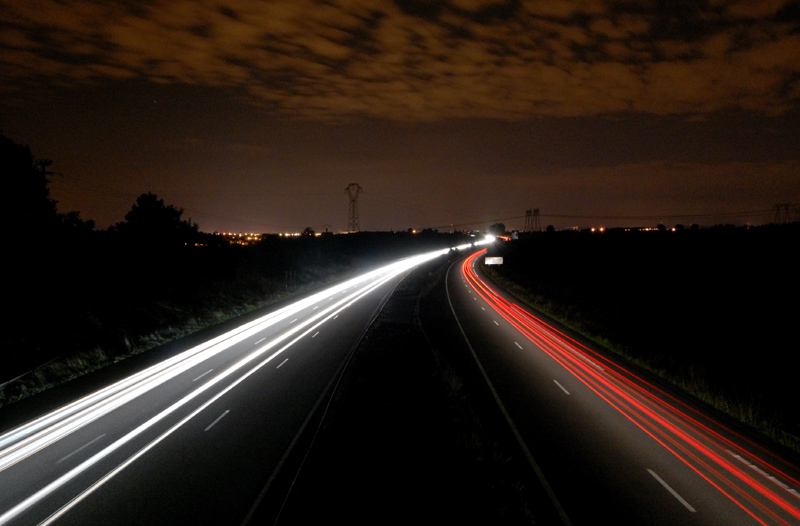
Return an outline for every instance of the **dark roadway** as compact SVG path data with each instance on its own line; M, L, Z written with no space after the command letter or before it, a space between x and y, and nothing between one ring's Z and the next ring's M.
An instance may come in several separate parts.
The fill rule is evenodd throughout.
M0 436L0 524L241 524L268 488L280 478L281 468L302 430L312 421L351 352L409 266L380 273L363 282L307 298L157 364L79 408L68 405L41 429L17 428ZM451 312L441 312L442 318L454 315L517 435L566 524L800 524L796 469L628 371L540 323L501 290L492 291L478 266L455 264L446 279Z
M275 478L291 446L326 395L343 364L399 280L416 264L412 262L385 270L346 288L340 287L312 296L175 356L114 387L115 392L104 392L84 408L67 405L41 430L18 427L0 437L0 524L31 524L56 522L60 524L240 524L248 516L262 493Z
M791 467L706 416L699 414L625 370L569 340L567 336L532 321L537 318L484 276L476 262L463 266L456 264L450 269L447 284L453 312L511 421L568 521L574 525L603 523L620 524L800 524L797 472Z

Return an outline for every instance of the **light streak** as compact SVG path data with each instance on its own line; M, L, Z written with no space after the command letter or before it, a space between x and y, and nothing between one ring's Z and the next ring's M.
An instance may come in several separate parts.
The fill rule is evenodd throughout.
M64 437L215 356L275 325L291 318L286 330L269 342L256 348L233 365L192 390L182 398L69 471L61 475L11 508L0 513L0 525L17 517L66 484L201 394L282 343L290 341L261 362L127 461L118 466L65 506L58 514L71 507L175 430L255 371L279 355L300 339L357 301L389 281L423 263L448 253L450 249L443 249L402 259L322 291L243 325L144 370L35 419L0 436L0 472L60 440ZM323 309L318 309L321 299L333 299L338 293L343 295ZM310 314L302 322L296 315L312 307ZM458 250L468 250L481 242L454 247ZM194 379L199 380L211 370ZM257 343L265 341L262 337Z
M759 523L785 525L800 523L800 501L794 488L800 484L788 471L797 472L796 468L774 454L708 417L686 403L584 345L501 296L476 274L473 264L485 251L479 251L464 260L462 272L470 287L498 314L543 352L562 366L595 393L737 505ZM762 480L771 481L784 491L779 495ZM734 460L749 467L750 471L741 468Z

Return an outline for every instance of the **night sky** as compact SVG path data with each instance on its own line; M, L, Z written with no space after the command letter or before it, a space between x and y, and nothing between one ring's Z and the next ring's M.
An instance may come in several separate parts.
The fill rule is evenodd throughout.
M800 1L648 1L558 0L536 1L458 0L269 1L99 0L0 0L0 130L14 141L29 145L36 156L54 160L51 190L61 212L76 210L103 229L122 220L138 195L150 191L179 208L204 231L262 232L347 229L347 184L360 183L360 229L483 228L496 221L521 230L527 209L539 208L542 227L635 226L686 224L761 224L775 219L775 204L800 203Z

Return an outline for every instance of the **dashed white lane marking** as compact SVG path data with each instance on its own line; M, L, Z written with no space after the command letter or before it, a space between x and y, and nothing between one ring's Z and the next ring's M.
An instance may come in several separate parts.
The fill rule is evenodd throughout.
M277 369L281 367L283 365L288 361L288 358L284 359L276 368Z
M585 362L589 364L600 371L606 371L603 367L591 359L574 347L566 342L555 334L549 331L548 331L552 338L559 343L565 348ZM537 321L525 312L515 305L518 311L522 314L529 320L537 324L537 326L541 326L538 321Z
M682 504L692 513L697 511L684 499L662 479L651 469L648 468L647 471L666 489Z
M207 375L213 371L213 369L211 369L207 371L194 379L193 382L194 382L202 378Z
M102 434L89 442L85 444L71 453L58 460L56 463L60 463L64 461L83 450L104 437L106 434Z
M485 308L483 307L480 308L485 311Z
M260 340L256 341L254 345L257 345L266 340L266 338L261 338Z
M317 331L312 337L312 339L316 337L319 333L319 331Z
M523 348L519 343L515 341L514 343L518 348L522 350Z
M568 395L570 395L569 391L561 385L558 381L554 379L554 383L565 393Z
M227 410L224 412L207 427L206 427L204 431L208 431L209 430L215 425L224 417L231 411Z
M728 453L741 462L777 485L796 496L800 496L800 493L796 490L763 470L743 457L729 450L726 450Z
M291 324L292 324L297 321L297 318L294 319L289 322Z
M499 326L499 323L495 320L493 320L494 323Z

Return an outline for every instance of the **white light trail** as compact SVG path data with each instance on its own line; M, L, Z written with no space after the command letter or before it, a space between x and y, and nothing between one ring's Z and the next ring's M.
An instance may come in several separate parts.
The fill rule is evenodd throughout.
M290 328L196 389L174 404L44 487L1 515L0 524L8 522L151 427L156 423L249 363L302 330L306 330L230 386L225 392L277 356L302 337L383 284L418 265L447 253L451 249L444 249L406 258L327 289L248 323L87 396L10 431L0 437L0 471L59 440L65 436L210 358L317 303L322 299L361 285L361 289L353 292L322 310L313 310L313 315ZM484 242L454 247L462 251Z

